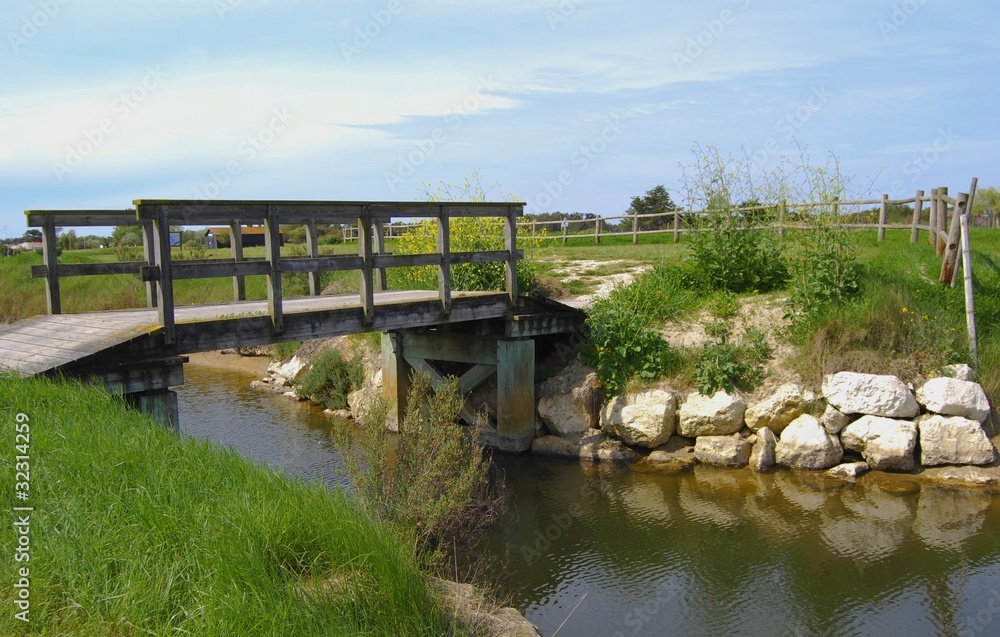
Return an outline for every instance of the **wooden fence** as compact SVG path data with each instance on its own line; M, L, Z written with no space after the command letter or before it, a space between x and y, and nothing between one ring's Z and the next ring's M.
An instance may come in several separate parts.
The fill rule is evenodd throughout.
M506 294L511 304L517 302L517 259L524 254L517 250L516 219L523 215L524 203L344 202L136 200L135 210L113 211L26 211L27 225L43 229L43 265L32 267L32 276L45 278L48 313L61 313L59 285L60 277L119 274L141 275L147 287L147 307L156 307L170 343L174 330L174 280L232 276L235 301L246 300L245 276L264 275L267 281L268 310L276 333L283 327L281 274L302 272L308 276L310 295L320 295L320 272L352 270L360 271L360 302L367 324L375 317L374 291L386 289L386 268L434 265L438 269L439 299L446 313L450 309L452 293L450 272L452 264L492 262L506 263ZM87 226L138 226L143 233L144 261L86 264L58 264L56 228ZM173 262L171 257L169 228L178 225L225 225L231 229L231 258ZM505 246L503 250L452 253L450 246L450 219L458 217L499 217L505 219ZM395 218L428 218L437 221L438 250L431 254L397 255L385 253L385 227ZM352 223L361 229L357 255L319 256L317 224L343 224ZM306 225L307 257L289 257L280 255L279 224ZM248 224L263 224L265 237L265 258L244 258L241 229Z

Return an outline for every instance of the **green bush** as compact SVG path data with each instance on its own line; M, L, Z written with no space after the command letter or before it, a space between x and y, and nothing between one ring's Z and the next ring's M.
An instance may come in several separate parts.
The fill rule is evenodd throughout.
M858 245L857 235L844 228L838 219L826 215L813 220L812 227L802 235L791 282L791 291L787 305L790 309L789 318L800 324L807 319L814 318L827 308L840 306L848 300L856 297L860 291L861 269L856 260Z
M297 395L307 398L330 409L342 409L348 407L347 398L350 393L362 387L364 380L364 366L358 357L346 361L337 350L326 350L315 358L310 368L295 381L295 391Z
M414 531L417 537L417 549L431 569L450 568L452 560L444 558L450 553L465 552L502 514L505 502L500 483L490 480L491 461L477 440L478 426L470 433L456 423L464 399L458 392L456 378L449 378L434 390L428 375L419 372L412 375L406 411L400 421L398 437L393 438L386 425L387 405L381 398L361 417L366 439L361 458L351 453L350 432L343 425L336 431L336 439L347 469L361 499L378 517L407 532Z
M729 328L717 326L709 332L716 334L716 340L705 344L698 365L695 378L700 394L711 395L720 389L730 393L737 389L749 390L759 385L764 378L764 363L771 357L771 351L764 334L756 328L746 328L741 342L732 342Z
M686 279L690 285L706 290L723 290L735 293L764 292L783 287L788 277L787 265L773 232L755 228L748 223L748 218L730 209L712 212L702 220L702 231L694 233L690 245L691 256Z

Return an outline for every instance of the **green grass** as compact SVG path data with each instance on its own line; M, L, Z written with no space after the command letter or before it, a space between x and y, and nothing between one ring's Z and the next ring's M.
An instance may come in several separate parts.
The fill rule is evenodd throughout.
M0 414L8 436L1 462L3 506L32 505L29 564L14 562L15 529L10 523L0 526L0 603L0 634L75 635L443 635L453 629L422 580L412 554L412 544L365 515L345 494L295 480L202 442L180 439L99 389L46 380L20 380L0 376ZM21 411L30 418L30 501L14 500L14 420ZM15 571L20 566L30 567L30 626L14 619Z

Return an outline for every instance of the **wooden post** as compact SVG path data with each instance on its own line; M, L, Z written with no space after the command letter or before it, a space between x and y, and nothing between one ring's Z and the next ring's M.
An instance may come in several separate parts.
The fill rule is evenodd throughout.
M375 255L382 255L386 253L385 246L385 229L383 219L374 221L374 242L373 249ZM375 279L374 284L376 289L382 291L387 290L387 279L386 268L378 268L374 273ZM390 236L392 232L392 228L390 224Z
M568 219L563 219L561 223L562 233L562 244L566 246L568 239Z
M315 219L310 219L306 225L306 245L309 256L314 259L319 257L318 242L318 231ZM309 286L309 295L316 296L320 295L322 291L321 278L321 273L317 271L311 271L307 275Z
M516 222L517 218L515 206L508 206L507 213L505 220L505 250L509 253L505 263L506 287L509 303L513 306L517 304L518 300L517 265L517 237Z
M939 187L939 210L938 210L936 234L937 238L937 251L939 256L943 256L946 248L946 241L943 237L947 228L948 210L948 204L945 198L948 194L948 187Z
M362 267L360 271L360 300L363 311L365 323L369 325L374 321L375 315L373 277L373 255L372 222L369 206L363 206L361 216L358 221L358 245L359 255L362 259Z
M968 332L971 364L974 369L978 369L978 359L977 336L975 318L975 310L969 229L968 213L960 217L962 254L964 277L964 286L966 310L967 328Z
M143 258L147 266L155 266L155 257L153 225L151 221L144 221L141 225L142 238L143 242ZM157 307L157 281L145 281L147 308L153 308Z
M779 239L784 239L785 235L785 220L787 212L787 204L784 200L780 203L779 210L779 222L778 229Z
M929 203L928 241L930 246L936 246L937 244L936 234L939 191L936 188L931 190L931 193Z
M43 262L46 268L46 296L47 310L49 315L61 314L61 304L58 265L57 242L54 218L46 216L43 225Z
M679 243L680 239L680 211L675 208L673 218L673 239L674 243Z
M632 221L633 243L637 245L639 241L639 233L638 235L639 226L638 211L634 211Z
M242 226L240 220L235 219L230 222L231 237L230 244L231 255L236 263L240 263L244 261L242 232ZM233 289L234 301L246 301L246 291L245 276L236 274L233 278Z
M523 340L499 340L497 346L497 431L504 440L504 447L510 450L524 451L528 449L535 433L535 403L534 386L535 348L533 339Z
M536 220L532 219L531 224L531 235L533 242L536 238Z
M914 202L914 211L912 220L911 235L910 242L913 244L917 243L919 239L919 226L922 215L922 211L924 191L922 190L917 190Z
M157 206L153 226L155 260L159 270L158 300L157 298L159 321L164 330L164 339L166 344L174 344L176 340L176 334L173 293L168 210L166 206Z
M450 220L445 206L439 206L437 230L438 252L440 259L438 270L438 285L439 297L443 311L447 315L451 310L451 280L450 227Z
M883 242L885 239L888 208L888 194L883 194L881 200L879 219L878 238L878 242Z
M602 219L598 216L595 222L595 244L600 244L601 223Z
M969 196L961 192L957 197L956 206L952 219L940 275L940 283L954 287L957 274L956 270L960 236L960 215L965 214Z
M283 306L281 276L280 249L279 218L276 206L269 205L267 216L264 221L265 243L266 258L270 266L270 271L267 277L267 290L268 308L272 321L273 332L277 334L283 332Z

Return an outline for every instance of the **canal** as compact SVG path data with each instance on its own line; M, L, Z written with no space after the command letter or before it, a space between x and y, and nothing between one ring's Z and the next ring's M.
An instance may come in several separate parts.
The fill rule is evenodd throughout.
M497 456L512 496L510 515L488 541L488 552L506 561L505 595L549 636L684 635L1000 635L1000 496L988 491L922 486L905 477L870 475L855 485L790 470L764 475L698 466L682 472L644 471L527 456ZM247 457L331 486L346 485L330 433L330 422L316 407L252 391L246 374L190 365L180 395L182 434L233 447Z

